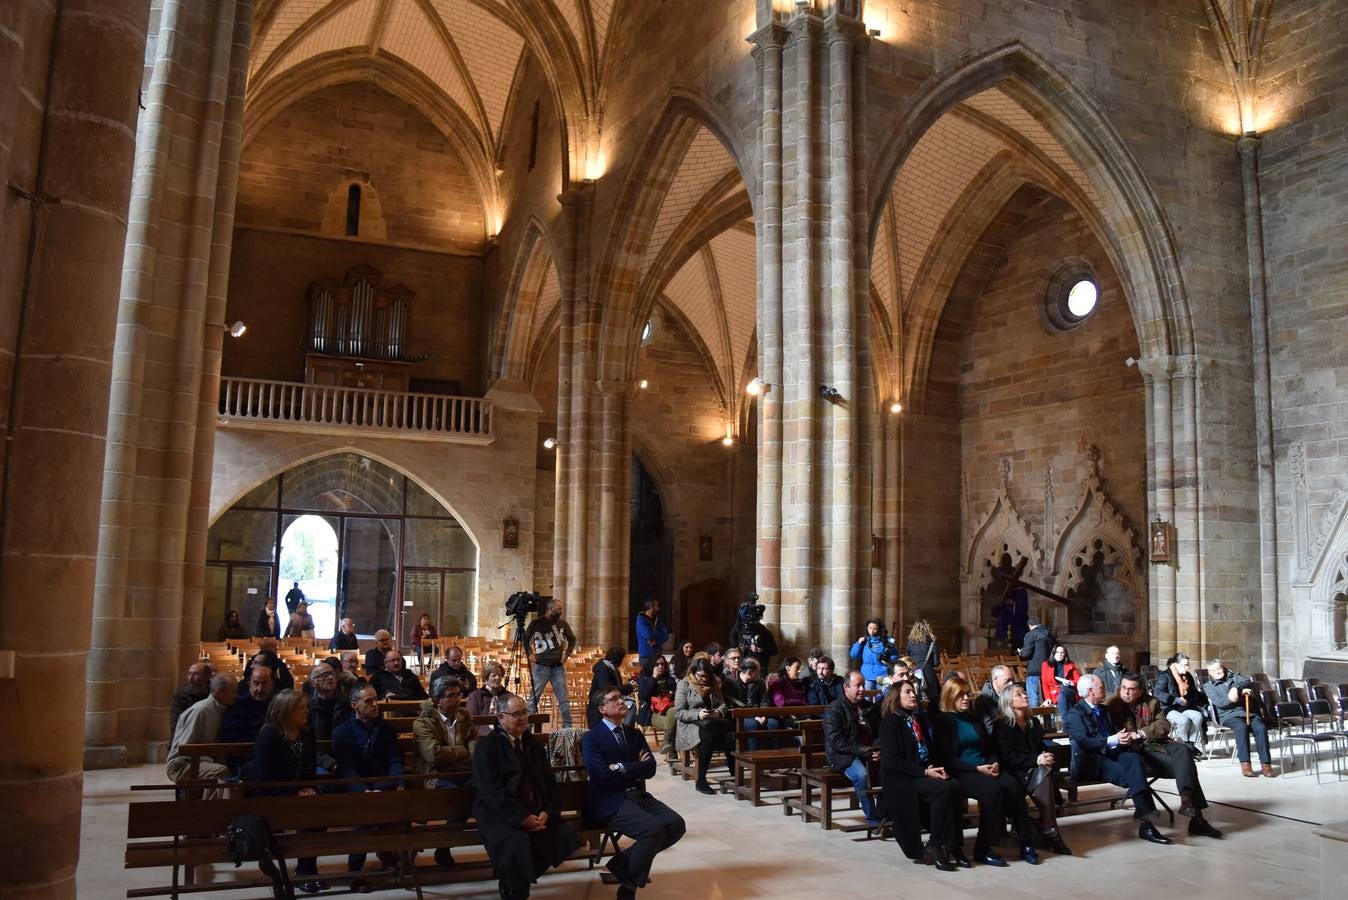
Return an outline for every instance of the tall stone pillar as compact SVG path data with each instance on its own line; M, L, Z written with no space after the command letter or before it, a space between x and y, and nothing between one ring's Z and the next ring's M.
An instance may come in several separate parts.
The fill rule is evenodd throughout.
M60 6L36 0L13 0L0 7L0 71L14 76L0 91L0 161L6 177L0 243L0 422L5 434L0 503L0 651L15 653L15 678L0 683L9 713L5 740L0 742L0 815L10 826L0 847L0 898L75 898L75 872L80 846L84 680L98 532L98 512L120 268L134 155L138 89L143 71L149 0L71 0Z
M1172 404L1172 380L1175 368L1174 358L1166 356L1145 358L1139 362L1147 401L1147 419L1151 456L1148 462L1148 504L1152 517L1174 524L1175 517L1174 462L1174 418ZM1149 583L1151 595L1149 604L1150 646L1153 661L1158 663L1174 652L1177 636L1177 584L1175 563L1152 563Z
M590 625L595 640L601 647L613 644L627 645L627 631L630 611L626 589L630 543L630 462L631 454L628 413L635 389L630 383L605 380L597 385L598 409L595 416L599 423L592 459L597 469L598 491L597 539L594 543L596 557L589 601L591 610Z
M168 739L166 704L194 639L199 640L204 533L214 421L214 397L202 398L217 383L227 274L253 8L252 0L165 0L160 11L154 60L137 135L137 153L117 327L101 515L86 727L89 765L117 764L126 759L153 759L157 745ZM189 541L189 521L195 521L196 540Z
M798 5L782 25L770 4L759 5L759 29L753 37L759 69L764 167L759 180L760 371L770 388L758 409L765 450L776 451L772 439L780 433L780 464L775 451L759 464L759 582L777 583L776 618L786 649L816 636L834 653L843 653L870 604L870 446L874 402L869 359L869 315L866 295L867 241L864 132L855 108L863 95L866 37L853 2L836 2L826 18L819 18L808 5Z

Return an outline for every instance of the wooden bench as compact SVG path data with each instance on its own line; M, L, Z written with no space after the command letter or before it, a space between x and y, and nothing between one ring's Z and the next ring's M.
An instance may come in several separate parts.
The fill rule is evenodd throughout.
M221 837L232 819L248 811L267 819L290 866L299 857L342 856L356 851L395 855L398 865L391 874L324 872L320 880L340 885L367 876L392 879L388 886L414 890L421 899L423 885L476 880L491 877L491 863L484 853L471 859L456 859L454 867L416 866L416 855L426 848L455 848L481 846L480 836L472 819L473 791L467 788L450 790L403 790L274 797L260 796L204 800L143 801L129 804L125 868L172 868L171 884L128 890L127 897L164 896L268 886L264 879L192 885L193 866L234 862ZM578 830L582 844L571 860L585 860L592 867L617 848L617 835L583 825L581 818L588 784L582 780L557 783L562 818ZM382 781L388 779L357 779L332 785Z
M849 810L860 809L860 804L850 781L827 765L822 733L822 723L819 723L818 740L808 736L801 749L801 764L799 770L799 791L783 798L782 808L784 816L799 813L803 822L819 821L824 831L839 827L846 831L865 830L869 834L876 829L866 826L834 826L835 801L840 797L846 797ZM879 795L880 789L874 786L871 790L872 795Z
M764 805L762 794L763 789L784 790L790 786L788 772L793 772L802 766L802 749L805 725L818 736L819 746L822 750L822 724L818 719L803 718L821 715L825 706L736 708L730 712L735 722L735 768L733 791L735 798L747 800L755 807ZM779 719L789 717L797 718L796 724L774 729L746 730L744 723L759 716ZM771 748L747 749L749 741L770 741L788 746Z

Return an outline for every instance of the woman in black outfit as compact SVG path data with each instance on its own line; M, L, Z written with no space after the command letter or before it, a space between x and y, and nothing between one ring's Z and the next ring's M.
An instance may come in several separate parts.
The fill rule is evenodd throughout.
M972 708L972 690L968 681L958 676L951 676L942 689L940 699L941 714L935 724L938 752L946 770L959 783L963 796L978 801L979 828L974 851L974 858L987 865L1005 867L1007 863L994 849L1002 833L1004 808L1011 814L1024 858L1029 863L1038 864L1021 785L1009 772L1002 769L995 744L981 717Z
M695 654L695 647L693 641L685 639L671 655L670 665L673 676L676 680L684 678Z
M241 623L238 610L232 609L227 612L223 623L220 627L218 634L218 641L223 642L231 640L245 639L252 636L249 632Z
M999 716L994 725L993 734L1003 769L1015 777L1027 795L1035 800L1043 848L1061 855L1071 855L1071 850L1063 841L1057 828L1056 813L1057 790L1052 777L1057 764L1055 753L1045 738L1045 730L1037 718L1029 715L1029 699L1024 685L1013 683L1004 687L999 696Z
M267 711L267 719L255 741L253 759L243 769L244 780L251 782L288 782L316 779L316 756L313 732L308 727L308 698L299 690L282 690L273 697ZM317 792L313 786L259 786L248 791L254 796L314 796ZM318 875L315 857L298 858L295 874L297 878ZM299 888L306 893L316 893L325 888L325 884L315 879L303 882Z
M919 712L917 695L912 683L904 681L890 690L886 697L879 729L884 807L893 824L895 838L905 855L915 863L934 865L939 871L954 871L953 853L959 865L971 866L963 854L960 809L961 798L956 783L932 758L931 733L924 715ZM921 840L922 821L920 805L923 801L930 804L931 839L924 849Z

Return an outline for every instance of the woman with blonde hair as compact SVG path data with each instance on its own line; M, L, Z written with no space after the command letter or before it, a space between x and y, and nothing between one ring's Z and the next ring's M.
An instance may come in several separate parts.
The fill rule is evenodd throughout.
M1056 812L1057 791L1053 778L1057 757L1045 739L1045 729L1036 717L1029 715L1029 700L1025 685L1012 683L1003 687L998 697L999 714L994 724L993 733L1002 767L1017 780L1026 794L1035 800L1043 848L1061 855L1071 855L1071 851L1061 838L1057 825Z
M934 634L925 618L918 618L907 635L906 655L914 661L913 672L921 682L919 692L934 704L939 692L939 682L936 674L940 661L940 651Z
M675 752L697 749L696 788L700 793L715 794L706 779L706 774L712 754L719 748L725 752L729 771L734 773L734 726L719 688L719 678L709 658L695 659L690 665L686 677L679 681L676 691L674 709L676 721Z

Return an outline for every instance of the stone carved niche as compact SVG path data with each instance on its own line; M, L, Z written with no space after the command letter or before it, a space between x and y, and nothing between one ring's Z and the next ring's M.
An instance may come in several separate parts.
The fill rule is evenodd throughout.
M1291 623L1300 655L1348 657L1348 623L1344 620L1348 611L1348 491L1339 489L1321 517L1319 527L1308 549L1307 562L1299 580L1292 585L1297 613Z
M1023 560L1027 561L1020 577L1030 583L1039 583L1044 571L1044 555L1034 531L1020 513L1011 494L1007 467L1002 465L1002 485L997 495L968 535L960 575L964 625L975 651L985 649L992 619L991 610L1001 595L1006 576Z
M1129 528L1104 489L1098 471L1099 451L1093 444L1086 447L1088 475L1080 487L1074 508L1064 518L1052 560L1053 591L1071 600L1067 615L1067 632L1144 636L1139 633L1147 621L1145 584L1141 574L1141 553L1133 531Z

